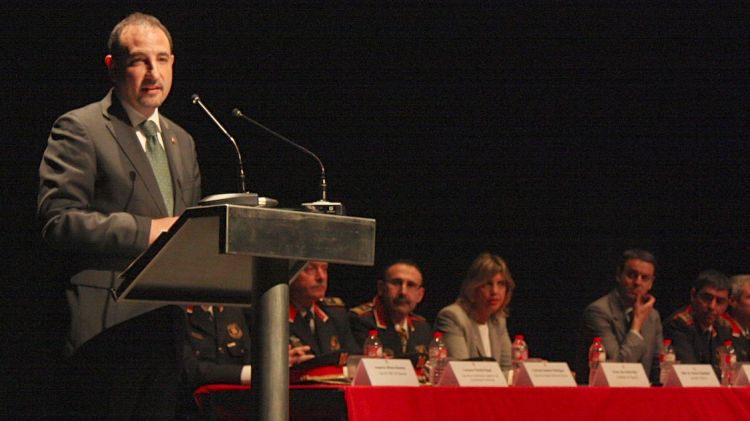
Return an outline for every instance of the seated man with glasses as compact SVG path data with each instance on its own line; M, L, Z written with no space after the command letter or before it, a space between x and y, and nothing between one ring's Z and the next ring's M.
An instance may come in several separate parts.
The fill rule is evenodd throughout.
M406 260L399 260L386 268L383 275L383 279L377 281L377 295L372 301L350 309L351 328L356 341L361 345L367 337L370 329L377 329L384 348L384 354L388 357L402 357L407 354L418 353L426 353L431 337L431 328L429 323L422 317L413 313L414 309L422 300L424 295L423 278L419 267L413 262Z
M674 313L664 324L664 336L672 339L677 360L684 364L711 364L716 372L719 373L719 362L716 350L727 340L733 339L730 323L720 316L727 310L729 303L730 282L723 273L713 270L708 270L700 273L694 282L690 292L691 299L690 304Z
M588 383L588 364L587 357L588 349L594 337L601 337L605 348L608 361L623 362L640 362L653 383L658 380L658 357L663 341L661 320L658 311L654 309L655 299L649 292L653 286L655 277L656 260L652 253L644 250L632 249L624 252L617 267L616 276L617 286L608 294L591 303L584 311L582 325L582 341L576 374L579 383Z

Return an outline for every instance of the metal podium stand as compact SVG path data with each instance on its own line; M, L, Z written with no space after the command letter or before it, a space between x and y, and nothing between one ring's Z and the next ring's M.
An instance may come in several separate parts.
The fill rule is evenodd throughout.
M287 420L289 397L288 342L289 283L310 259L350 265L372 265L374 261L375 239L375 220L371 219L232 205L218 205L188 209L167 233L161 236L121 274L122 283L114 293L118 299L179 304L197 303L253 306L252 347L252 387L257 420Z

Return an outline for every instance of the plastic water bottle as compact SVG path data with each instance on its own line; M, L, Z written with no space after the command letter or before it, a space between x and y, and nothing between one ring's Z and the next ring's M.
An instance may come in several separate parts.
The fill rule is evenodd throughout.
M368 336L365 340L363 345L363 349L364 357L373 358L383 358L383 345L379 337L377 329L373 329L369 331Z
M511 347L512 367L514 371L520 367L522 362L526 361L528 358L528 346L524 340L524 336L519 334L520 335L516 335Z
M737 357L736 352L733 346L732 340L726 340L723 346L718 349L719 354L721 377L721 385L726 386L732 386L734 379L734 367L737 361Z
M508 383L515 386L518 371L522 363L528 359L528 346L524 340L524 336L519 334L515 336L514 340L511 346L511 351L512 369L508 375Z
M429 365L429 380L432 385L436 385L440 382L444 369L448 362L448 351L442 338L443 336L443 332L437 331L434 333L428 349Z
M588 355L589 369L589 385L592 386L595 375L599 368L601 363L606 361L606 351L601 341L601 337L595 337L589 349Z
M660 374L659 381L661 385L665 385L668 377L673 368L676 361L676 355L672 346L672 339L663 339L663 347L659 354Z

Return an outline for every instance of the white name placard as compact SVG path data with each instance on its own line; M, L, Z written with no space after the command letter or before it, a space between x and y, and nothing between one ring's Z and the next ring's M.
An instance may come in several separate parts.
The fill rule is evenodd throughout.
M419 382L410 360L406 359L361 358L352 384L357 385L390 386L419 386Z
M628 387L650 387L650 383L643 367L641 363L603 362L598 369L590 386Z
M513 386L535 386L558 387L575 387L576 383L571 374L568 364L564 362L546 362L548 361L533 362L525 361L519 368L514 375L513 382Z
M673 387L708 387L719 386L718 379L711 365L707 364L675 364L672 371L669 375L664 386Z
M507 382L497 362L491 361L450 361L445 368L438 386L458 386L489 387L507 387Z
M735 372L735 379L732 386L750 386L750 364L742 364Z

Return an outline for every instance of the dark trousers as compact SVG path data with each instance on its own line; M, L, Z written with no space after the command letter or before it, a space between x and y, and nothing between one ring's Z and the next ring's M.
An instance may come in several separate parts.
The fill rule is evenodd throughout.
M184 312L176 306L167 306L142 315L107 330L82 346L61 367L55 389L59 391L56 408L52 412L68 418L87 419L174 419L182 365L182 345L185 334Z

